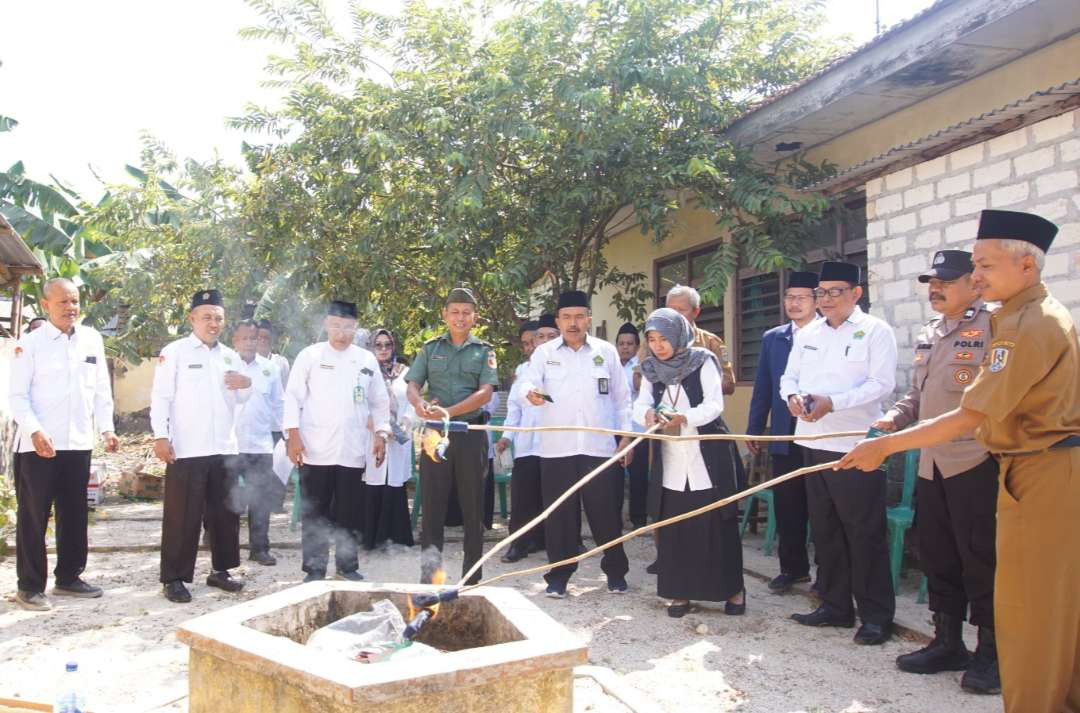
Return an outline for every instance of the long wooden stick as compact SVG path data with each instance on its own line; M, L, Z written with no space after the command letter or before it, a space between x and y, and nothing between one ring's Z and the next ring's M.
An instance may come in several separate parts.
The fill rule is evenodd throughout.
M466 424L469 431L486 431L524 433L529 432L556 432L575 431L633 438L641 438L673 442L712 440L777 442L798 440L812 441L831 438L866 437L866 431L853 431L816 434L780 435L714 434L682 435L674 435L659 433L626 431L599 427L579 426L549 426L521 427L486 424ZM442 423L433 421L424 423L429 427L442 428Z
M461 587L459 591L464 592L477 587L489 585L507 578L543 572L562 566L576 563L640 535L705 513L727 505L788 480L829 469L839 464L838 460L798 469L751 487L720 500L676 516L641 527L606 543L573 557L523 570L501 574L472 585ZM541 517L546 516L546 511Z
M643 436L663 427L664 423L656 423L643 434L631 434L638 436L625 447L615 452L612 456L577 481L538 515L515 532L499 542L479 559L460 579L457 586L461 587L489 559L496 553L506 547L541 522L572 495L594 478L624 456L643 440Z

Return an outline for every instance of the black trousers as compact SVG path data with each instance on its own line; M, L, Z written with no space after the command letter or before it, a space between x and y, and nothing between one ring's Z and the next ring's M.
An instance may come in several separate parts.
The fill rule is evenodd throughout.
M226 468L226 455L213 455L179 459L166 466L165 488L160 571L160 582L165 583L177 580L192 583L201 529L204 518L211 545L212 570L223 571L239 566L239 515L236 478Z
M840 615L852 614L852 597L863 622L885 625L893 620L895 609L895 597L891 578L886 538L886 475L883 469L869 473L854 469L836 471L830 470L806 475L806 489L810 522L818 564L818 581L823 602ZM808 464L819 464L839 459L844 454L807 448Z
M627 477L629 493L628 518L635 528L645 526L647 518L647 503L649 464L649 440L643 440L633 448L633 456L630 466L624 470ZM621 514L624 493L624 489L620 487L619 509Z
M336 465L303 465L301 469L301 509L302 571L323 573L327 571L330 542L334 541L336 570L344 574L358 570L358 547L363 527L364 492L363 469Z
M619 494L623 486L623 469L614 464L588 483L550 514L545 523L546 548L549 562L556 562L578 554L580 545L581 515L583 506L595 543L600 546L622 535L622 520L619 508ZM541 458L541 476L543 503L546 508L582 477L607 459L599 457L580 455L558 458ZM624 577L629 568L626 555L621 544L604 551L601 561L601 570L611 579ZM577 568L576 563L553 569L544 576L549 584L564 587Z
M269 553L269 527L270 515L281 503L287 489L273 471L273 456L269 454L240 454L227 457L226 463L234 478L243 480L243 487L239 494L242 511L246 511L248 516L249 544L251 553Z
M55 502L56 515L55 532L57 547L57 563L54 572L55 582L61 585L72 584L84 570L87 560L87 528L88 520L87 487L91 462L91 451L58 450L54 458L42 458L33 452L17 453L15 466L17 507L16 543L17 549L16 565L19 590L42 594L46 588L47 570L46 533L51 510Z
M444 543L444 529L451 486L456 486L462 513L464 532L464 551L463 574L480 558L483 544L483 517L488 444L486 432L479 431L450 433L450 443L444 462L436 463L425 455L420 457L421 501L421 548L434 546L441 551ZM478 571L468 583L474 583L480 580L482 572Z
M971 623L978 626L994 627L993 600L995 568L996 515L999 467L997 461L989 456L985 461L969 470L945 479L935 465L933 480L919 479L916 492L917 510L916 528L921 562L928 579L929 601L930 610L964 618L970 605Z
M514 459L510 484L511 494L511 507L509 529L510 534L515 533L540 513L542 509L543 497L541 487L540 456L524 456ZM528 547L531 543L542 550L545 546L544 523L542 522L516 542L514 546Z
M805 478L798 478L778 484L772 488L779 540L778 553L781 572L797 577L809 576L810 568L806 543L807 527L809 519ZM788 454L771 454L771 467L773 478L805 466L806 453L804 447L791 443Z

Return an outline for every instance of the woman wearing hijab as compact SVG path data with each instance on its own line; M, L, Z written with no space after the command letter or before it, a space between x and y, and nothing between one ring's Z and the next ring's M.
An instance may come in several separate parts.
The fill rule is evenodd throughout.
M645 326L647 350L640 366L642 384L634 406L634 420L648 427L669 418L664 432L679 435L723 433L721 414L723 410L722 378L714 355L707 349L689 346L693 339L692 327L678 312L664 307L652 313ZM742 570L742 555L736 508L735 504L659 529L658 534L658 596L672 600L667 613L676 619L695 609L693 601L725 601L724 613L737 616L745 613L745 593ZM648 492L648 513L655 519L665 519L705 506L738 491L736 467L729 450L722 441L680 441L653 441L654 452Z
M374 458L370 459L364 475L366 490L364 503L363 540L365 549L370 550L388 541L412 547L414 543L405 485L411 476L411 430L416 415L406 396L407 385L404 378L408 368L397 358L395 338L387 329L377 329L372 334L368 343L377 360L390 397L390 420L393 436L387 443L386 456L381 466L373 466Z

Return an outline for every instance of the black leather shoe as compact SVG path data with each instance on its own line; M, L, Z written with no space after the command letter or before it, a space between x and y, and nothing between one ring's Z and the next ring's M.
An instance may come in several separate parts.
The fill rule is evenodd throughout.
M805 626L822 627L830 627L853 628L855 623L854 614L846 615L837 614L826 605L822 605L812 612L805 614L792 614L791 619Z
M336 574L336 578L340 580L359 582L364 580L364 576L356 570L350 571L338 571Z
M916 651L896 657L897 668L908 673L925 674L933 674L944 671L958 671L967 669L971 661L971 657L963 642L962 635L963 618L940 612L936 612L933 617L935 626L935 636L928 645Z
M191 601L191 594L181 580L175 580L164 584L163 591L165 598L174 603L187 603Z
M769 589L774 593L778 594L782 594L791 590L794 584L809 582L811 578L807 575L797 576L785 573L781 573L771 580L768 585Z
M237 580L233 579L227 571L213 572L207 577L206 584L209 586L216 587L231 593L239 592L244 587L243 583Z
M76 578L74 581L66 584L55 584L51 594L58 596L67 596L83 598L97 598L102 596L103 590L99 587L94 586L87 583L80 578Z
M511 545L505 554L500 558L503 563L514 563L526 557L528 553L524 548L520 548L516 543Z
M249 557L249 559L254 561L263 566L275 566L277 562L276 558L268 552L252 552Z
M326 572L319 570L313 570L315 571L308 572L302 581L305 583L316 581L323 581L326 577Z
M853 639L856 644L865 645L881 645L888 641L892 635L892 622L883 625L864 622L859 628Z
M667 607L668 616L672 618L681 618L687 614L699 610L691 601L683 604L672 604Z

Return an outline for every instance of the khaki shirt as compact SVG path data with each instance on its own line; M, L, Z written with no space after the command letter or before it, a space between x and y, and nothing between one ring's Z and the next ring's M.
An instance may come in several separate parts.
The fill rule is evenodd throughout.
M452 406L464 400L480 389L483 384L498 385L496 355L490 345L470 334L465 342L458 347L453 344L449 334L443 334L426 342L418 353L405 378L421 387L426 383L428 387L428 400L436 400L444 407ZM458 419L472 419L480 414L480 408L472 412L458 415Z
M976 438L993 454L1019 453L1043 450L1071 435L1080 434L1080 352L1075 325L1068 310L1049 294L1043 283L1023 291L1009 300L991 316L992 339L981 370L963 395L961 406L987 416L976 430Z
M991 313L981 300L977 300L958 321L951 321L942 316L930 320L919 334L914 354L912 386L905 396L888 411L885 418L891 418L899 430L916 421L934 418L957 408L960 404L965 388L973 382L990 340ZM972 432L950 442L924 449L920 457L919 477L933 479L933 467L937 466L944 479L972 469L988 457L988 451L977 442Z
M694 339L691 345L708 349L716 356L721 366L721 370L724 393L730 393L734 390L735 382L735 377L729 351L722 339L710 332L694 326Z

